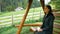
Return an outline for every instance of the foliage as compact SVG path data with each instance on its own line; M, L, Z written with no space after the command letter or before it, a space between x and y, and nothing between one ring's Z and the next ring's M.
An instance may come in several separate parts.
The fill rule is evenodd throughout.
M0 0L0 4L1 10L0 8L1 12L10 11L14 11L14 9L18 8L16 7L21 7L25 9L27 7L28 1L29 0ZM38 0L34 0L32 6L30 7L38 7L41 6L37 3L39 3Z
M55 9L60 9L60 0L52 0L51 3L53 5L55 5Z

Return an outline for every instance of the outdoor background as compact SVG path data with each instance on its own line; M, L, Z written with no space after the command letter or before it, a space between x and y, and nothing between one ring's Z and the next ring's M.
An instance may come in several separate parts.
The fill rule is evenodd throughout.
M22 19L26 10L28 2L28 0L0 0L0 34L16 34L16 33L18 29L18 28L14 26L20 24L20 22ZM44 13L39 0L33 0L33 3L32 4L29 12L26 20L25 19L25 24L30 24L40 22L42 22L42 19L44 15ZM51 4L52 9L56 9L57 10L58 9L59 11L60 7L60 0L51 0L49 4L50 6ZM34 33L29 31L30 27L23 27L22 32L21 30L21 34L32 34ZM56 23L59 23L60 25L60 19L58 20L53 21ZM60 15L60 12L56 12L59 13ZM56 32L55 34L57 34ZM47 1L46 0L46 2L47 2ZM60 17L59 16L59 18L60 18ZM59 30L60 30L60 29L59 28Z

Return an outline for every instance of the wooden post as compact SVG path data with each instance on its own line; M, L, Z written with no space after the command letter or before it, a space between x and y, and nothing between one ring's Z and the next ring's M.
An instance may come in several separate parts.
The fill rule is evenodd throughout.
M60 32L58 33L59 34L60 34Z
M12 15L12 26L15 26L14 21L13 12Z
M24 23L28 13L33 0L29 0L28 7L27 7L25 15L24 15L22 20L20 24L18 29L17 34L20 34Z
M44 5L45 7L44 0L40 0L40 2L42 6L42 7L44 11Z

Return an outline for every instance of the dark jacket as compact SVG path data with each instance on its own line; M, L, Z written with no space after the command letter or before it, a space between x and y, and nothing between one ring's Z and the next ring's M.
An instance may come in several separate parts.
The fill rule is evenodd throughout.
M43 29L43 31L41 32L35 32L35 34L52 34L53 32L53 26L54 16L51 12L50 14L45 15L43 19L43 26L42 24L41 29Z

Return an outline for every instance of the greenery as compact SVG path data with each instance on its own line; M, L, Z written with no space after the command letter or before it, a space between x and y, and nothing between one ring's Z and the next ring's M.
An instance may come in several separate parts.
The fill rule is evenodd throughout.
M9 27L7 27L0 29L0 34L16 34L18 29L18 28L11 26ZM31 27L23 27L22 32L21 30L21 34L29 34L33 34L33 33L29 31L29 28ZM25 33L23 33L23 32L24 32Z
M1 12L4 12L9 11L7 12L11 11L14 11L17 7L21 7L25 9L27 7L28 1L29 0L0 0L1 5L0 3L1 9L0 8ZM31 8L34 7L38 7L41 6L37 3L39 3L38 0L33 0L33 4L32 4ZM36 6L36 4L37 4L37 5Z
M1 18L3 16L9 16L13 14L13 15L24 14L26 10L22 10L20 11L11 11L9 12L7 11L0 13ZM42 11L42 8L40 7L36 7L38 8L31 8L29 12L30 13L38 12Z
M0 8L1 6L0 12L4 12L9 11L7 12L14 11L17 7L21 7L25 9L26 9L28 2L28 0L0 0ZM60 0L52 0L50 4L54 5L55 7L55 9L60 9L60 3L59 5L60 1ZM33 2L31 8L40 7L41 4L40 3L38 0L33 0Z
M56 6L54 6L55 8L56 9L60 9L60 0L52 0L51 3L51 4Z

